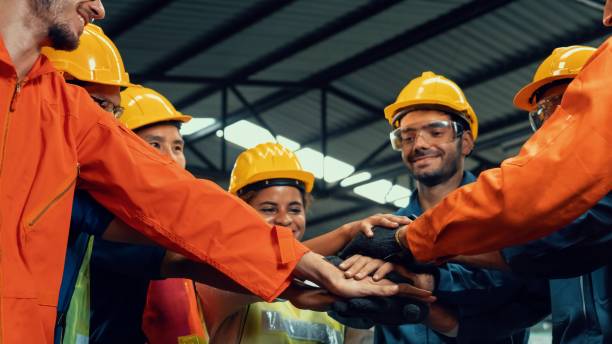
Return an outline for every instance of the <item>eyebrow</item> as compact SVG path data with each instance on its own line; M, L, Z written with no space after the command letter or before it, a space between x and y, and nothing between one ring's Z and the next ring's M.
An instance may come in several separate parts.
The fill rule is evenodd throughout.
M259 204L260 206L263 205L267 205L278 206L278 204L274 202L269 201L266 201L262 202Z
M155 135L147 135L146 134L145 139L148 140L165 141L165 138L161 136ZM184 140L182 139L176 139L178 140L174 140L172 143L176 144L180 144L184 145Z

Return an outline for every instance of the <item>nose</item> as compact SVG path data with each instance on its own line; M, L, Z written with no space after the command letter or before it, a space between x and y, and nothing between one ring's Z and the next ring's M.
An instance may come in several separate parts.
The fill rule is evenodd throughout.
M92 15L92 19L99 20L101 20L105 18L105 9L103 5L101 0L92 0L88 3L88 7L91 12Z
M430 146L428 141L425 139L422 131L418 131L416 135L415 140L413 147L413 151L414 150L422 148L427 148Z
M290 226L292 222L291 218L287 212L282 210L275 215L274 221L275 225L278 225L286 227Z

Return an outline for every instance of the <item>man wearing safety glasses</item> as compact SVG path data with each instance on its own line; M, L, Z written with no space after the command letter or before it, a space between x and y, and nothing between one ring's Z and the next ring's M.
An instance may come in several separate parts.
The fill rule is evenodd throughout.
M456 190L428 212L397 233L401 245L386 253L391 254L402 252L405 256L424 262L440 259L445 260L455 255L484 253L543 237L569 224L596 204L612 190L612 133L610 129L612 92L610 71L612 67L612 39L608 39L597 50L583 68L568 85L558 106L541 101L541 107L555 110L545 125L525 143L518 155L504 161L499 168L483 171L476 182ZM604 8L603 25L612 26L612 0L607 0Z
M348 259L354 266L369 265L376 280L384 277L389 271L394 270L421 285L429 286L438 301L431 306L429 315L424 324L406 324L399 326L375 326L375 343L431 344L460 342L513 343L525 342L526 332L521 330L536 323L548 313L547 303L523 291L530 289L546 291L546 282L539 280L523 280L509 273L491 270L467 268L458 264L446 264L439 267L431 267L414 279L405 270L411 266L399 266L366 257L367 252L360 252L365 255L358 260L354 258ZM437 204L448 194L459 187L474 182L475 176L464 169L464 160L471 152L478 134L478 118L459 87L449 79L431 72L426 72L414 79L401 91L396 101L385 109L386 118L395 129L389 134L393 150L401 152L401 158L416 182L416 189L411 195L407 206L395 214L411 217L420 215ZM375 234L385 234L390 232L378 230ZM490 325L483 329L484 322ZM356 316L347 312L346 316Z

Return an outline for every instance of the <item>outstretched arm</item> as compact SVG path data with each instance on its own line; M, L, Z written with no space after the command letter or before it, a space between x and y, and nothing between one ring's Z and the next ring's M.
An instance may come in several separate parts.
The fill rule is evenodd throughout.
M610 110L612 95L609 72L612 68L612 42L611 38L602 45L589 62L569 85L558 108L548 121L525 144L518 155L503 162L501 167L483 172L476 182L465 186L451 193L435 207L426 212L411 224L406 234L408 245L417 260L424 261L447 258L461 254L479 254L526 242L543 237L569 224L592 207L612 189L612 131L608 128L612 117Z

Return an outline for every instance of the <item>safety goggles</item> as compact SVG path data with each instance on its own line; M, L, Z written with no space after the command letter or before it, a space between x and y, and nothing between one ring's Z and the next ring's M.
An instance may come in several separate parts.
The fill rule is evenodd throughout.
M401 151L404 149L412 149L419 136L429 144L433 145L447 143L454 141L462 135L463 129L461 125L455 121L443 120L438 120L399 128L393 130L390 134L390 139L393 149L397 151Z
M106 111L113 113L114 117L118 118L122 115L124 111L124 107L114 105L113 103L107 100L91 95L90 96L100 107Z
M529 112L529 119L531 127L534 132L538 130L543 124L554 112L561 102L562 94L547 97L537 102L536 109Z

